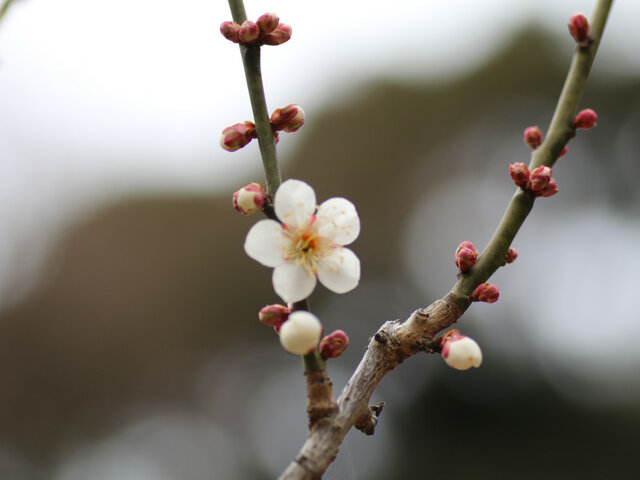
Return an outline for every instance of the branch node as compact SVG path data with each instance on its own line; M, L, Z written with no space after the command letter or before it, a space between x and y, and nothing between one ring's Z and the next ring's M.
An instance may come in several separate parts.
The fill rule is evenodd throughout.
M373 405L369 406L367 411L360 417L354 426L357 429L362 432L366 435L373 435L375 432L375 428L377 425L380 414L385 404L382 400L378 405Z
M309 429L312 430L318 426L321 421L336 414L338 407L333 397L332 388L332 383L324 370L313 372L305 372L307 387L307 413L309 421Z

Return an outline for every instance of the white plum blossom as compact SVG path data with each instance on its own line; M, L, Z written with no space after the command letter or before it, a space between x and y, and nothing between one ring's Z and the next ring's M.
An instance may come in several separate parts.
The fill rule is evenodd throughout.
M303 181L291 179L283 182L275 194L274 203L275 213L280 222L269 219L259 221L248 232L244 246L247 255L265 266L274 268L272 279L274 290L285 302L292 303L305 299L312 293L318 278L325 287L336 293L346 293L358 285L360 277L360 261L353 251L345 247L358 237L360 229L359 217L354 205L344 198L330 198L317 207L315 191Z

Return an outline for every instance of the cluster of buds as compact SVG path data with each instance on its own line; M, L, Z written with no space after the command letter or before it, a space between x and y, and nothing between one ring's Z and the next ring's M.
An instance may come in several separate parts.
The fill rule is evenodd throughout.
M273 327L280 337L280 343L287 352L298 355L305 355L314 351L318 345L323 332L323 328L318 318L308 311L293 311L293 305L271 304L262 308L259 313L259 320L262 324ZM336 357L344 351L348 344L348 337L339 329L323 339L324 348L327 356L323 352L323 358L331 358Z
M270 122L271 128L277 142L279 138L278 131L295 132L304 124L305 118L305 113L299 105L291 104L287 106L275 109L270 118ZM253 139L257 138L257 134L255 124L249 121L245 121L225 128L222 132L220 139L220 145L224 150L232 152L244 147Z
M537 149L541 145L542 141L542 134L538 126L530 126L525 129L523 136L525 144L533 150Z
M261 210L268 200L268 196L263 187L259 183L253 182L245 186L233 193L232 200L233 208L244 215L249 215Z
M478 253L473 243L469 241L461 242L455 253L455 263L461 272L465 272L471 268L476 262L478 257Z
M597 115L595 111L591 109L584 109L579 112L574 118L572 122L572 126L576 129L582 129L587 130L596 126L597 119Z
M439 347L441 355L447 365L458 370L466 370L472 367L479 367L482 362L482 353L478 344L471 338L461 334L458 330L452 329L436 340L437 347Z
M478 286L472 293L470 297L471 301L476 302L495 303L499 298L499 291L498 287L494 284L488 283L483 283Z
M221 24L220 29L223 36L231 42L250 47L258 47L262 45L279 45L285 43L291 38L292 28L288 25L280 22L278 16L274 13L265 13L255 22L247 20L240 25L232 21L226 21Z
M586 17L582 14L574 14L570 19L568 24L569 32L576 42L580 47L587 47L593 43L593 38L589 34L590 29L588 21Z
M537 197L549 197L555 195L558 191L558 187L556 181L551 177L552 169L544 165L537 167L534 171L530 172L527 166L524 163L518 162L509 166L510 175L516 185L523 189L532 193Z
M330 358L335 358L341 355L346 349L349 343L349 339L346 333L342 330L336 330L323 338L319 347L321 357L326 360Z

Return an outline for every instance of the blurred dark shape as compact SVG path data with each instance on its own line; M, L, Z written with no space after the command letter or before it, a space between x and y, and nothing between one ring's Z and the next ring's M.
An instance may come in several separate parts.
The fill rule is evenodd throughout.
M45 472L71 447L106 435L138 415L137 406L151 404L194 408L193 377L208 356L223 346L273 340L273 332L257 323L258 309L277 300L270 287L270 271L244 256L241 243L254 218L244 218L231 208L231 187L227 196L207 198L159 196L122 200L72 229L53 254L47 276L35 292L0 317L0 377L4 392L0 396L0 447L18 452ZM483 67L461 79L432 85L379 81L361 88L359 94L344 102L308 124L294 162L283 176L303 179L315 186L319 199L345 195L357 205L364 229L354 248L362 260L364 279L395 281L412 291L401 265L402 232L419 193L464 170L489 168L483 144L507 135L520 139L524 126L548 121L565 75L572 49L568 41L559 46L551 39L533 30L524 33ZM513 401L508 384L491 381L501 376L498 365L463 395L473 399L475 389L492 389L492 402L467 404L450 394L443 379L427 384L424 399L402 415L390 405L382 416L381 425L397 416L405 427L397 440L406 452L397 455L398 478L420 478L434 474L474 475L485 478L534 478L543 472L550 478L594 476L597 471L615 472L618 479L629 463L617 461L633 446L630 429L638 427L637 411L623 421L616 411L585 411L561 400L542 382ZM636 184L640 166L611 153L611 140L633 114L640 99L640 85L635 77L625 81L598 76L589 82L583 102L600 114L600 126L577 140L601 157L600 165L580 165L598 172L599 184L572 197L577 203L597 191L607 200L625 207L638 200ZM456 141L461 133L485 123L495 136L479 139L473 150L473 163L438 156L437 148ZM415 296L415 304L389 305L399 316L434 299ZM529 160L524 144L521 157L500 159L506 182L508 162ZM312 300L313 307L324 305L326 293L318 288ZM443 439L454 441L445 430L461 442L452 450ZM386 318L378 318L369 326L371 334ZM560 465L547 471L541 461ZM617 452L603 447L610 438ZM562 162L579 162L571 153ZM250 395L251 372L247 372L247 391ZM339 299L349 305L349 295ZM455 416L455 427L446 428Z

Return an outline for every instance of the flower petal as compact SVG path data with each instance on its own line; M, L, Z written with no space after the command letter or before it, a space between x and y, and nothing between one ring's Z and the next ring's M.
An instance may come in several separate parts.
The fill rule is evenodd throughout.
M353 242L358 236L360 232L360 221L355 207L353 203L343 198L335 197L337 198L331 198L322 203L318 208L316 224L320 235L340 245L347 245Z
M306 270L304 266L291 262L286 262L276 267L273 272L272 281L275 292L287 303L293 303L307 298L313 291L317 282L316 276Z
M283 230L282 225L274 220L266 219L258 222L250 229L245 239L244 248L248 256L260 263L268 267L275 267L285 262L284 254L288 240L283 234Z
M313 188L303 181L291 179L282 183L276 192L274 202L275 213L280 221L288 225L292 225L299 228L306 227L316 208L316 196Z
M346 248L339 247L332 250L323 260L318 269L318 278L323 285L330 290L336 293L345 293L353 289L358 285L360 277L360 263L359 259L354 252Z

